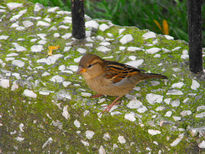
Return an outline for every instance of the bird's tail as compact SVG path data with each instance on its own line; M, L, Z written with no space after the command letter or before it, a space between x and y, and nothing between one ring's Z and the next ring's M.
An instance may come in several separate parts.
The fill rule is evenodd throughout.
M169 79L165 76L160 74L150 73L143 73L142 78L144 79L142 80L151 79Z

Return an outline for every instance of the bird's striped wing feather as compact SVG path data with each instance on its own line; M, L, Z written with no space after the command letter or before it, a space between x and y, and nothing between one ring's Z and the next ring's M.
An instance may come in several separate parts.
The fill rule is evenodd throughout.
M123 64L116 62L110 61L106 61L105 70L106 74L105 72L105 76L108 80L109 79L114 83L120 82L121 80L132 76L140 73L141 70L139 70L135 68L125 64Z

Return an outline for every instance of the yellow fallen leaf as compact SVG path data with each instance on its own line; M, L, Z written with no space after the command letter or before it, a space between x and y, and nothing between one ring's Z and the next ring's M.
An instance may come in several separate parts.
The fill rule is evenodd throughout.
M48 56L52 56L53 49L54 50L59 49L60 48L59 44L58 46L50 46L48 47L49 51L48 52Z

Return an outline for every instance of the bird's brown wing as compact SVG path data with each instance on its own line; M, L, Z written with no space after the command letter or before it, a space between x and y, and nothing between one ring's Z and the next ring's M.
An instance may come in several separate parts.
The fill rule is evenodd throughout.
M123 80L124 79L134 76L138 74L141 74L139 73L143 70L140 70L128 65L119 63L118 62L110 61L105 61L105 65L104 67L106 74L105 72L105 77L110 80L114 83L117 83Z

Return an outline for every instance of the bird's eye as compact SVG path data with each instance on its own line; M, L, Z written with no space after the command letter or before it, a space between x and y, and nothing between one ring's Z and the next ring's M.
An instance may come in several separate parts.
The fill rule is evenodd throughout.
M93 66L91 63L90 65L86 66L89 68Z

